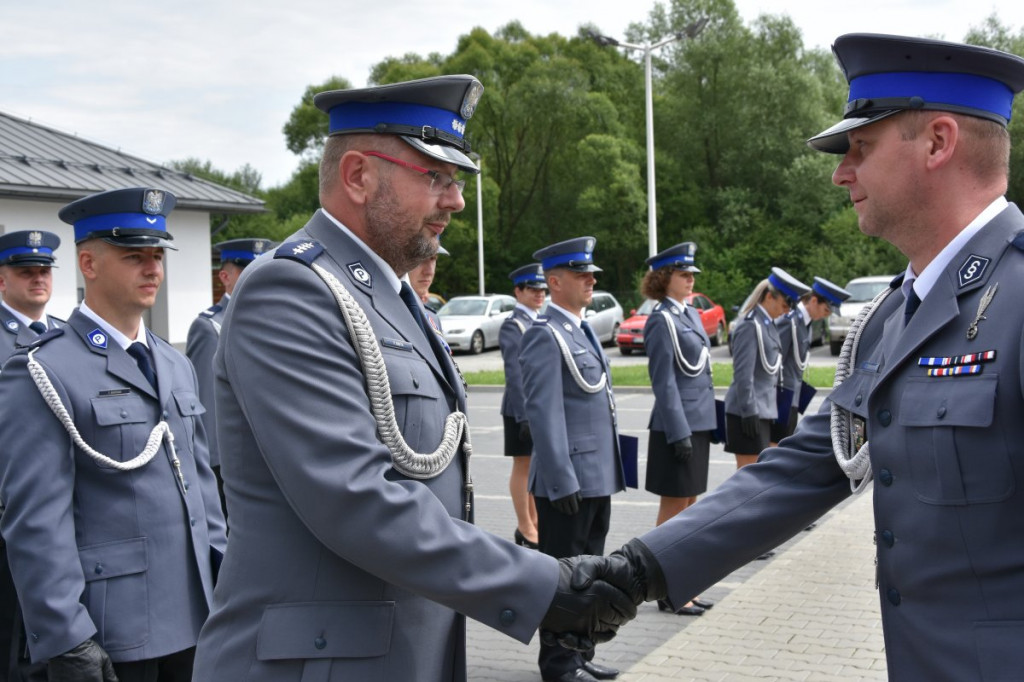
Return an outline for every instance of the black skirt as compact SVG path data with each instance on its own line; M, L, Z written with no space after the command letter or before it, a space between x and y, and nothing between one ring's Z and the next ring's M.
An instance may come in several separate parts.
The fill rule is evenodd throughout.
M530 456L532 453L533 441L529 435L526 439L520 438L520 428L514 417L504 416L504 456Z
M735 454L748 455L759 455L769 444L771 419L759 419L758 438L752 439L743 433L741 425L742 418L737 415L726 413L726 440L725 451Z
M693 453L686 462L680 462L675 459L673 446L667 443L665 432L651 430L648 442L645 489L649 492L665 497L694 497L707 491L711 431L695 432L691 434Z

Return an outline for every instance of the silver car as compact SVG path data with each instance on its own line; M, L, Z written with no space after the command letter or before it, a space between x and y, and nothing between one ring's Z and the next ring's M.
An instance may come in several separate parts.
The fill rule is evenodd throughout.
M830 351L833 356L839 356L844 341L852 322L860 312L879 292L888 287L894 276L890 275L883 276L869 276L852 279L846 284L845 289L851 293L850 297L839 306L833 306L831 315L829 319L830 341Z
M516 301L512 296L497 294L489 295L470 295L453 297L438 311L444 338L453 351L464 351L477 354L490 347L497 347L499 342L499 332L502 323L515 307Z
M610 292L594 290L591 304L584 311L584 317L593 330L602 345L614 345L624 318L623 309L615 297ZM550 297L547 297L540 310L541 315L546 311Z

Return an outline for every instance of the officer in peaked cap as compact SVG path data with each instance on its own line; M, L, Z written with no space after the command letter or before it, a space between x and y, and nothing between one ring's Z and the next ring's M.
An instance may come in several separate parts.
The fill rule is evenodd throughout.
M214 477L209 466L196 377L187 358L146 328L143 315L155 301L164 276L165 219L175 201L165 191L134 187L90 196L67 205L58 215L75 226L78 265L84 281L84 299L61 329L51 330L9 359L0 375L0 402L5 410L0 429L0 497L7 505L0 524L23 614L32 662L46 661L50 680L104 680L191 679L193 649L212 602L214 578L227 540Z
M542 264L532 263L517 268L510 273L516 305L511 314L503 322L499 332L499 342L505 373L505 387L500 408L504 426L504 455L513 458L509 486L517 522L513 537L518 545L536 549L538 540L536 505L527 485L533 443L526 414L519 354L523 335L536 318L544 302L547 289Z
M697 246L694 242L685 242L675 245L645 260L645 264L653 270L667 267L679 271L697 273L702 271L694 265Z
M440 319L435 310L428 306L431 295L430 289L435 277L438 255L450 256L450 252L438 243L437 253L425 259L410 271L406 278L422 305L422 311L432 330L443 331Z
M811 326L813 322L825 320L840 303L851 295L845 289L821 277L815 277L810 289L803 293L794 307L788 312L774 319L780 338L783 359L780 383L777 390L777 404L780 417L771 425L771 443L776 444L784 437L794 433L799 414L803 413L816 390L802 379L808 362L811 343Z
M319 93L314 98L314 105L329 115L329 135L368 133L396 135L417 150L441 162L450 163L467 172L478 173L479 169L468 156L471 150L469 141L465 137L466 123L473 114L483 92L483 86L475 77L468 75L447 75L363 89L340 90Z
M62 326L63 321L45 313L45 308L52 294L52 267L56 267L54 252L60 245L60 239L56 234L40 230L10 232L0 236L0 292L4 296L0 308L0 325L5 333L0 333L0 361L7 358L17 346L27 346L40 334L51 328Z
M539 550L556 558L582 553L602 554L611 512L611 495L625 488L609 365L601 345L584 316L584 310L592 301L596 273L601 271L592 258L597 239L587 236L563 241L541 249L532 255L543 267L551 297L545 315L539 317L523 334L520 355L525 410L533 445L528 485L535 498L538 521ZM593 650L581 654L541 641L539 657L540 674L544 680L582 680L611 678L617 671L592 662Z
M214 392L213 357L216 350L225 311L236 283L243 270L259 256L271 250L277 244L269 239L257 238L240 238L217 243L212 246L219 252L221 262L217 276L224 289L224 293L220 300L200 313L191 324L187 336L185 353L194 366L198 381L201 401L207 409L202 418L206 428L211 467L216 475L222 504L224 500L223 491L223 482L220 471L220 456L216 431L216 406Z
M758 463L737 473L696 506L625 547L647 552L620 581L660 572L667 578L667 592L682 597L712 584L762 551L787 539L855 491L872 490L876 577L890 680L990 680L1019 678L1024 662L1024 566L1024 397L1021 390L1021 333L1024 315L1018 292L1024 288L1024 214L1006 199L1010 142L1006 127L1014 94L1024 87L1024 58L985 48L918 38L858 34L839 37L832 48L851 86L845 121L810 140L811 147L843 155L832 181L849 192L862 232L890 241L909 259L908 269L859 318L841 355L827 409L802 419L794 435L762 454ZM614 556L586 562L579 572L593 574L622 563ZM844 568L837 565L836 578L845 580Z
M61 220L73 225L76 245L91 239L98 238L116 246L131 248L154 247L175 249L172 236L166 231L166 217L175 206L176 197L168 191L151 188L127 188L101 192L81 198L63 207L58 214Z
M427 322L420 300L404 276L439 251L439 239L451 217L465 207L458 171L475 172L464 130L483 88L473 76L444 76L405 83L317 94L313 101L331 117L320 168L320 209L268 257L258 259L241 275L225 315L215 362L220 456L231 523L231 545L217 584L217 605L203 629L196 656L195 681L295 682L326 663L332 678L368 680L466 680L465 617L471 617L525 643L540 628L561 632L587 632L586 618L596 618L611 632L623 618L605 612L606 599L629 602L621 592L600 581L579 594L560 581L567 571L553 558L519 547L475 527L464 434L466 389L442 337ZM311 593L309 577L316 574L317 589Z

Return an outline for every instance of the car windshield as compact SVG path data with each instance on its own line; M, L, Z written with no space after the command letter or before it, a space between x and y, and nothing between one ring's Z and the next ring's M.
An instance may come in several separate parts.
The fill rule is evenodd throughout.
M651 299L646 299L641 305L635 312L636 315L650 315L657 303L658 302Z
M482 315L486 314L488 302L482 299L453 299L443 306L438 314L443 315Z
M851 294L848 300L851 302L863 302L870 301L881 291L889 286L890 280L873 282L855 282L848 284L847 289Z

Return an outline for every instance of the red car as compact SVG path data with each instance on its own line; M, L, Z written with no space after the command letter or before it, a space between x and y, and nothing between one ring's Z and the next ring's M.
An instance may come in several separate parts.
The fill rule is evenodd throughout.
M647 299L640 307L632 312L631 316L621 324L616 340L621 354L628 355L635 350L641 352L645 351L643 335L643 330L648 316L658 302ZM703 294L695 292L686 298L686 302L694 307L700 315L704 329L711 341L712 346L722 345L726 338L726 326L724 309Z

